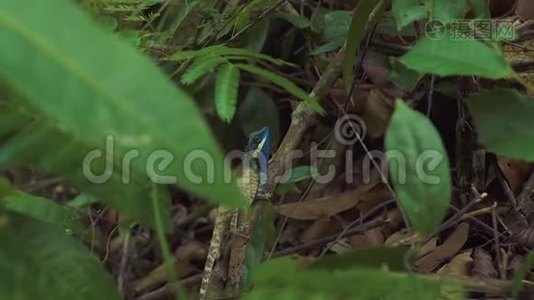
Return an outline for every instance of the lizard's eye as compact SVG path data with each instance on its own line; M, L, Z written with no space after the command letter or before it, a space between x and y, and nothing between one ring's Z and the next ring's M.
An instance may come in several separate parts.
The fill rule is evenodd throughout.
M255 144L259 144L261 142L261 138L259 136L255 136L253 139L253 141Z

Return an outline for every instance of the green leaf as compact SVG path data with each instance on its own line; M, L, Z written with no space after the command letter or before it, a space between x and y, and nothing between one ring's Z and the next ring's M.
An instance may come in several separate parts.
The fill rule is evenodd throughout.
M503 55L492 48L478 41L472 40L454 40L449 37L445 37L442 39L434 40L426 37L421 40L406 54L400 58L400 61L409 68L422 73L430 73L442 76L451 76L455 75L464 76L474 75L492 79L509 78L513 76L514 72Z
M342 47L345 41L345 40L340 38L335 40L326 43L313 49L310 53L310 55L316 55L333 51L338 49Z
M310 269L335 271L338 270L349 270L360 267L366 268L379 269L386 267L388 270L397 271L406 271L406 256L409 248L399 247L382 247L371 247L359 249L343 254L326 256L314 262L310 265Z
M466 0L457 0L453 1L447 0L393 0L392 11L396 19L398 29L400 30L413 22L425 19L431 19L438 20L445 24L446 24L455 19L464 19L465 14L468 10L468 6Z
M311 23L309 19L302 15L298 14L293 14L282 12L278 12L273 16L278 17L279 17L287 21L296 27L300 29L304 29L310 27Z
M286 183L296 183L313 177L312 176L313 172L317 173L318 171L313 167L308 165L304 166L300 166L293 168L289 174L288 173L289 177L281 179L281 182Z
M431 122L422 114L413 110L400 99L396 103L396 107L385 136L385 144L391 178L397 194L397 198L403 210L413 227L424 236L430 236L446 215L451 195L451 182L448 158L439 134Z
M188 68L181 78L181 82L186 85L192 84L202 76L208 73L213 71L217 66L225 62L225 59L219 56L207 55L196 59L194 63Z
M0 132L0 137L4 137L0 154L0 169L5 169L31 163L44 173L60 174L69 180L74 185L93 195L100 197L102 201L121 212L151 225L151 216L146 213L146 204L144 196L148 194L144 177L146 173L141 173L134 170L125 178L120 162L123 160L120 156L112 157L113 151L105 145L115 145L114 140L94 143L86 139L81 139L72 133L61 130L44 116L28 108L27 104L15 98L14 101L6 104L0 103L0 128L5 129L4 133ZM170 201L167 193L162 193L162 214L170 209ZM104 156L90 162L84 163L89 154L99 153ZM86 173L85 164L90 168L92 173ZM96 176L101 176L100 182L96 183ZM170 229L170 218L166 219ZM105 170L111 171L106 176ZM131 199L131 201L124 201L124 199ZM130 181L124 184L125 179Z
M355 13L352 17L348 33L345 54L343 62L343 79L346 90L349 90L351 85L354 61L356 58L360 44L366 31L367 25L371 20L369 18L371 13L377 6L380 16L386 6L384 0L377 2L377 0L361 0L359 3Z
M469 7L466 0L457 0L453 1L447 0L433 0L431 6L431 15L432 19L438 20L446 24L454 20L464 19Z
M423 77L423 74L408 68L403 64L397 61L392 64L392 69L389 78L392 82L405 91L412 91L417 85Z
M392 12L396 20L397 25L397 29L399 30L415 21L430 17L430 12L429 1L425 0L393 0L392 7Z
M236 107L238 90L239 84L240 72L238 68L232 64L228 63L221 67L217 74L215 92L215 101L217 113L222 120L228 123L233 119L235 113Z
M187 59L194 58L203 57L207 55L220 56L233 56L234 59L240 57L246 59L254 58L264 60L272 63L278 65L282 65L295 66L294 64L287 62L283 60L274 58L268 55L263 54L254 52L247 49L239 48L233 48L222 45L213 45L215 46L206 47L199 50L180 51L173 54L170 59L176 61L182 61Z
M324 26L323 36L326 41L330 41L342 39L345 40L348 32L351 21L351 12L346 10L339 10L327 12L324 16L325 28Z
M245 71L261 77L283 88L288 92L294 96L302 100L314 110L318 113L322 115L325 113L324 109L322 108L316 98L311 97L304 91L291 81L277 74L267 70L258 67L254 65L246 64L236 64L236 66Z
M291 294L300 296L297 298L288 298L292 299L409 299L418 299L422 300L433 299L442 299L444 292L452 292L447 299L463 299L465 293L461 287L445 280L441 281L420 276L410 273L404 273L361 268L354 268L350 270L332 272L321 270L298 268L296 262L288 258L282 258L269 261L261 265L253 275L255 289L252 293L245 295L244 299L272 299L272 292L291 291Z
M465 100L474 119L478 134L479 141L483 145L490 151L513 158L522 159L530 161L534 161L534 133L532 129L534 126L534 102L513 89L495 89Z
M52 224L63 230L67 233L73 233L79 236L83 235L85 228L78 215L75 211L70 208L58 204L49 199L33 196L20 191L13 190L10 195L0 198L0 206L8 210L14 211L34 218L38 220Z
M97 202L97 199L96 199L90 195L83 193L66 203L67 206L76 209L82 209L87 207Z
M67 0L1 1L0 7L0 75L4 82L23 96L25 100L15 101L23 110L37 113L41 120L32 122L25 128L10 128L24 137L12 140L11 148L26 149L25 163L36 163L37 168L68 176L69 180L126 215L153 225L149 198L149 179L162 183L175 182L183 189L217 203L245 206L246 202L235 185L224 182L224 162L222 152L193 101L186 93L175 87L163 72L156 67L150 59L142 55L123 41L100 27L73 2ZM81 166L89 151L96 150L108 154L105 145L107 136L113 140L112 162L103 163L105 155L94 165L102 169L107 165L113 166L111 179L102 184L96 184L89 181ZM126 153L137 150L138 156L131 161L130 170L139 180L122 185L122 162ZM210 158L207 164L197 160L184 168L185 157L200 150ZM170 210L164 210L171 204L168 199L161 203L165 222L170 224ZM155 150L162 150L174 160L168 165L162 168L160 151ZM155 176L174 176L168 182ZM13 151L10 156L20 160ZM33 137L23 136L31 132ZM70 143L59 144L66 140Z
M105 270L81 243L68 236L60 229L53 225L13 213L0 212L0 239L2 243L0 250L0 299L26 299L59 300L68 299L91 300L96 299L115 300L122 299L117 290L111 277Z

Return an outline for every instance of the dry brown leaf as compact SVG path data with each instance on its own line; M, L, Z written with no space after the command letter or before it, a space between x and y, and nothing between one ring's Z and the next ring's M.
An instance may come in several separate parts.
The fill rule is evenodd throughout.
M523 20L525 21L534 19L534 1L530 0L518 0L517 2L517 6L515 11L518 16Z
M144 290L160 285L168 280L168 270L166 265L162 264L154 269L146 276L135 281L133 284L135 292L138 293ZM197 267L196 267L189 263L179 260L175 260L175 267L178 272L178 276L182 277L187 276L197 271Z
M393 234L387 238L384 244L391 247L404 246L412 245L416 243L422 242L424 239L417 232L413 231L398 231Z
M422 272L427 273L431 272L437 268L441 263L457 254L461 249L467 240L469 231L469 224L464 222L458 225L455 230L451 234L444 243L439 246L433 251L427 255L417 260L415 264L416 268Z
M375 208L378 205L384 202L393 198L390 191L386 187L384 184L380 183L369 191L369 192L362 196L361 201L358 205L358 209L360 213L364 214Z
M366 102L365 107L361 113L361 116L365 122L366 127L368 135L373 138L377 138L383 136L387 128L393 109L392 100L386 96L383 92L378 89L372 89Z
M330 245L329 250L330 251L337 254L341 254L348 253L353 251L353 249L350 244L349 240L346 238L336 241L333 245Z
M292 220L288 220L286 225L282 232L282 233L278 242L282 244L287 243L292 243L296 241L297 241L299 235L302 230L299 225L301 224L299 223L308 223L308 222Z
M517 192L519 189L530 176L534 170L534 164L519 160L509 159L505 157L501 156L498 159L498 164L503 174L507 180L513 192Z
M421 257L435 250L436 247L437 249L437 243L438 239L435 237L433 237L424 244L419 250L419 257Z
M357 234L349 237L350 244L352 247L354 249L372 246L376 246L383 245L385 241L384 235L379 227L368 230L362 234Z
M313 223L310 227L306 229L302 235L301 240L304 242L309 242L338 232L339 227L338 222L331 219L327 217L321 217L313 222Z
M324 217L329 217L353 208L363 199L372 187L373 186L364 186L344 193L340 195L324 197L309 201L284 204L274 208L281 215L291 218L301 220L315 220Z
M472 276L482 278L497 278L498 274L492 262L492 258L488 252L480 248L476 248L473 254L473 258L474 262L473 263Z
M472 251L471 249L464 251L457 255L447 264L442 267L437 273L446 275L455 276L465 276L469 275L469 270L471 267L473 262L473 258L471 257Z
M174 254L177 259L185 261L195 261L204 260L207 254L207 250L204 244L196 240L191 240L184 245L177 247L177 248Z

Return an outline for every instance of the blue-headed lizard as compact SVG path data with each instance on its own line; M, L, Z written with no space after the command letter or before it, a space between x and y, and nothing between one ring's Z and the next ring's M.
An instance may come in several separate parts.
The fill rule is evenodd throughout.
M248 143L244 150L243 159L243 172L237 183L245 197L251 205L257 194L261 192L267 181L267 173L268 159L270 155L270 133L269 128L265 127L250 134ZM245 236L250 234L250 224L247 216L240 217L238 210L220 206L218 209L207 257L200 288L199 295L201 300L206 300L210 289L215 264L221 255L223 239L227 232L231 232L237 235ZM240 278L230 278L230 282L238 280ZM234 252L244 252L244 249L238 249ZM242 266L234 263L234 269L237 266L242 269ZM234 273L240 274L240 270L234 270ZM239 277L239 275L230 275L230 277ZM229 267L232 268L232 262ZM235 287L230 288L235 290Z

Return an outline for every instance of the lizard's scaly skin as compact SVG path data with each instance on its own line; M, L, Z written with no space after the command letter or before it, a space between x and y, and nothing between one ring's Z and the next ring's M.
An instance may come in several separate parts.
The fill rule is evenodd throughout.
M213 270L215 263L219 258L221 254L222 245L222 241L229 225L234 231L237 226L238 214L238 210L223 207L219 207L218 209L207 257L200 288L199 293L200 300L205 300L210 286ZM256 173L249 168L245 168L243 172L243 176L238 179L238 186L241 191L250 204L254 198L258 189L259 177Z

